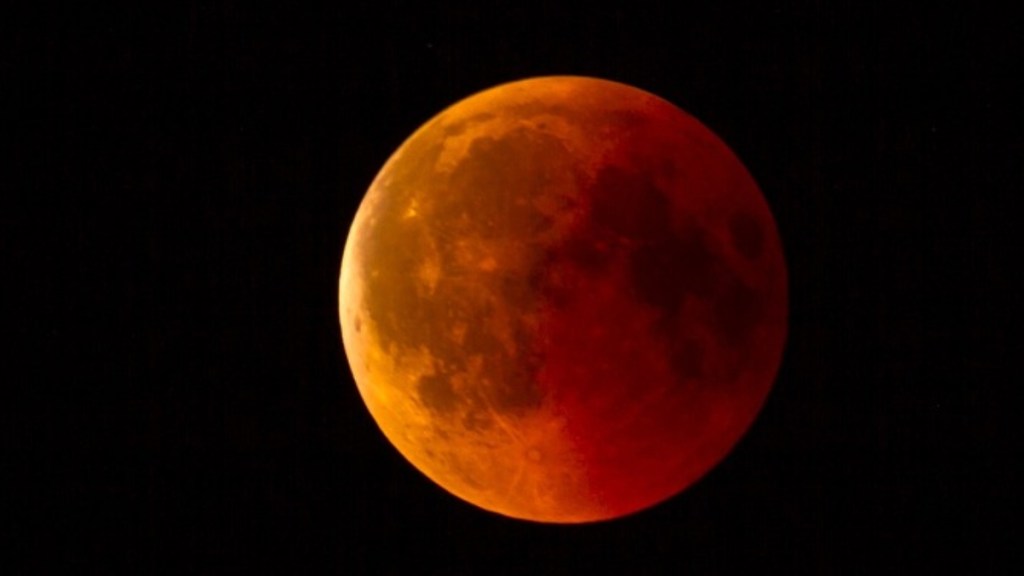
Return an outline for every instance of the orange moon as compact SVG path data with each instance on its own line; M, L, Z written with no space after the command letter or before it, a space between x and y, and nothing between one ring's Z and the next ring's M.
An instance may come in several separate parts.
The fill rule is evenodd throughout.
M359 206L345 245L339 283L339 312L344 346L359 392L384 435L416 468L451 493L486 510L516 518L555 523L593 522L627 515L662 502L690 486L723 459L752 424L772 386L780 364L787 331L787 272L776 224L757 184L729 148L705 126L667 101L625 84L584 77L542 77L505 84L468 97L432 118L403 143L382 168Z

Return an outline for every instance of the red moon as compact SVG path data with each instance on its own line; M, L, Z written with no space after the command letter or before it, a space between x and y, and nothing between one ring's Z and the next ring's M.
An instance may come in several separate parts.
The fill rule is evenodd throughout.
M582 77L544 77L510 83L478 93L450 107L418 129L387 161L368 191L349 229L339 280L339 311L344 347L361 396L386 437L418 469L448 491L477 506L509 517L554 523L583 523L621 517L657 504L687 488L724 458L751 425L771 388L780 364L787 331L787 273L777 228L758 186L730 149L701 123L663 99L621 83Z

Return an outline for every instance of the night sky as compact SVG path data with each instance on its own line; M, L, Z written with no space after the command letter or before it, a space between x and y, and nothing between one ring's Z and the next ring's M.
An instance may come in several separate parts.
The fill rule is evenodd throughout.
M759 2L754 8L637 2L573 12L559 2L442 4L411 9L396 2L340 2L325 10L278 5L273 11L218 1L176 3L170 8L14 10L0 44L1 248L8 295L4 303L3 441L0 558L10 574L102 572L344 574L622 573L886 573L929 566L998 574L1011 544L1020 541L1017 425L1003 418L1000 395L1020 382L1019 310L1010 234L1016 219L1009 200L1022 192L1021 21L993 10L865 8L856 2ZM610 523L563 527L514 521L472 507L432 484L391 448L361 403L343 354L337 315L337 278L345 236L361 197L388 156L417 127L449 104L499 83L546 74L591 75L624 82L660 95L701 120L733 148L761 186L780 229L790 273L790 335L776 386L752 429L726 460L692 488L656 508Z

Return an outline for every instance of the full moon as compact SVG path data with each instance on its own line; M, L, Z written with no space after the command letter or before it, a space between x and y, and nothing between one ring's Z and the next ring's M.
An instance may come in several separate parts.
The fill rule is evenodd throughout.
M385 163L363 199L347 236L339 279L339 314L344 347L361 397L385 436L415 467L447 491L483 509L514 518L553 523L582 523L621 517L658 504L692 485L726 456L752 424L776 378L786 338L788 307L786 267L776 224L756 182L729 148L705 126L664 99L625 84L585 77L542 77L499 85L454 104L416 130Z

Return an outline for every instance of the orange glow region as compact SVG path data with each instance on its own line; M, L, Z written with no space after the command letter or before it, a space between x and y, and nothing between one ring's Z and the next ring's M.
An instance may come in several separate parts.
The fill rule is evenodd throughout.
M774 381L786 336L787 278L780 242L772 215L753 179L729 149L703 125L666 101L627 85L580 77L546 77L502 85L459 102L422 126L393 154L370 187L351 226L341 267L339 309L345 349L363 400L386 436L413 465L448 491L484 509L521 519L569 523L615 518L654 505L690 486L728 453L753 421Z

